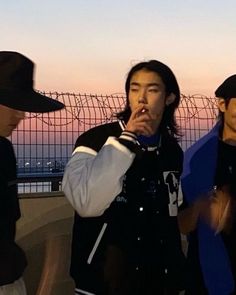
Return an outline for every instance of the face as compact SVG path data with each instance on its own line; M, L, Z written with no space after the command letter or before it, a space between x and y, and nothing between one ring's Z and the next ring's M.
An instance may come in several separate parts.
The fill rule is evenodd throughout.
M223 140L228 140L226 141L234 140L235 142L236 138L236 98L231 98L227 107L224 99L219 99L219 108L222 113L223 111L224 117L224 121L223 136Z
M12 132L18 125L23 118L24 120L25 114L25 112L12 109L0 104L0 136L6 137L10 136Z
M160 76L155 72L150 71L143 69L142 70L135 72L130 81L129 98L130 107L132 112L137 108L140 102L144 103L146 109L150 114L153 120L152 123L155 130L157 130L159 126L162 119L165 107L170 104L175 100L175 96L172 92L169 96L166 96L165 86Z

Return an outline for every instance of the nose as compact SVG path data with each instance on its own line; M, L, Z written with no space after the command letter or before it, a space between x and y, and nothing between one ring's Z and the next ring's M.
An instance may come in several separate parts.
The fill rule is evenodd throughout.
M144 104L145 103L145 99L142 97L141 96L138 100L138 103L141 104L141 103Z
M147 96L146 89L141 89L140 93L138 94L140 95L138 101L138 103L141 103L146 104L147 102Z
M141 96L143 97L139 97L138 102L140 104L147 104L147 100L145 96Z

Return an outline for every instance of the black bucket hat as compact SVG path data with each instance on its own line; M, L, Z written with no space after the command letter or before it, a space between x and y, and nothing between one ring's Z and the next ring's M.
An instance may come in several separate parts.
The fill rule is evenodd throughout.
M220 97L225 99L236 98L236 75L233 75L229 77L216 89L215 94L216 97Z
M0 104L15 109L28 112L42 113L47 112L56 111L61 109L65 107L63 103L43 95L37 92L33 88L33 77L34 63L26 57L18 52L6 51L0 51Z

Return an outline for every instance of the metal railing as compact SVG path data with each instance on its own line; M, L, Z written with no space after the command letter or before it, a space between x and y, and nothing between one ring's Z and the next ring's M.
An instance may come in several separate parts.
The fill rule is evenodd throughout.
M17 160L19 189L19 193L46 192L60 190L61 179L63 174L64 168L71 155L76 139L85 131L97 125L114 121L116 114L124 108L126 100L125 95L121 94L105 95L83 94L49 92L44 94L65 103L66 109L54 113L42 114L28 114L26 118L18 127L14 132L11 138L15 149ZM177 121L180 126L183 135L180 141L183 151L192 144L212 127L215 121L218 112L215 98L208 97L201 95L185 95L181 94L181 102L176 114Z

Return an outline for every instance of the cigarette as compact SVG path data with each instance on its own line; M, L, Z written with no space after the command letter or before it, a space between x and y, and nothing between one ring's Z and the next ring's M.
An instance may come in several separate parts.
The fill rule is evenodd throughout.
M138 112L137 117L141 116L147 112L148 110L144 108L143 108Z

